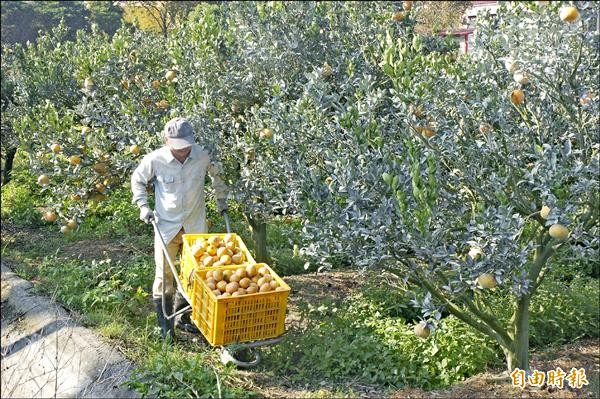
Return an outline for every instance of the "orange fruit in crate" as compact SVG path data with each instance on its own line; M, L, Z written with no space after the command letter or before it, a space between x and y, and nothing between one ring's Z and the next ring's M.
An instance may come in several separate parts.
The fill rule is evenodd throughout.
M249 287L250 287L251 281L249 278L245 277L241 279L239 283L240 287L245 289Z
M220 238L217 236L212 236L208 238L208 244L212 246L217 247L219 246Z
M222 292L226 291L226 290L228 283L226 281L222 280L217 283L217 289L221 291Z
M216 247L211 244L210 244L207 249L206 252L211 256L215 256L217 253L217 247Z
M203 262L203 264L205 267L209 267L213 266L214 262L214 259L211 257L206 257Z
M223 255L227 254L227 248L223 247L219 247L217 250L216 254L220 259Z
M232 281L226 285L226 292L233 294L233 293L238 291L239 287L239 286L238 282Z
M251 278L252 278L257 275L257 270L255 265L248 265L246 268L247 276Z
M272 288L270 284L268 283L263 283L265 284L261 285L259 292L267 292L272 291Z
M242 268L240 268L235 271L235 272L240 278L244 278L248 276L247 275L246 269Z
M194 257L198 258L202 256L204 253L204 249L201 247L193 247L192 250L193 255L194 253Z
M224 279L223 272L222 270L214 270L212 274L213 278L218 282Z
M242 254L233 254L235 255L231 256L231 261L235 264L241 264L243 262L243 258Z
M247 288L246 291L247 294L253 294L258 292L258 288L255 286L251 286Z
M224 242L226 243L230 242L234 242L234 238L232 234L226 234L223 239Z
M224 265L228 265L231 264L232 259L230 255L225 254L220 257L220 262L224 264Z

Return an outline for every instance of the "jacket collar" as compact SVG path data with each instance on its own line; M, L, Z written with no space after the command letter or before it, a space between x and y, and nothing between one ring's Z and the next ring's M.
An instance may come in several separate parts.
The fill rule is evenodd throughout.
M192 160L196 159L200 156L201 148L198 144L194 144L190 153L187 158ZM170 148L169 147L165 145L164 147L165 151L165 158L168 164L169 163L174 162L178 162L171 152Z

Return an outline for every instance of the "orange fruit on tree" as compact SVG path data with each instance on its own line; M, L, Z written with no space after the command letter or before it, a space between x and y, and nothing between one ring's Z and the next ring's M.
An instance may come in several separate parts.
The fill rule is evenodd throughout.
M50 146L52 152L57 153L59 153L61 150L62 149L60 145L55 143Z
M177 77L177 72L174 70L170 70L165 73L165 78L167 81L171 81Z
M415 335L421 338L425 338L429 337L430 333L430 329L428 327L425 323L420 323L416 325L415 324L414 331Z
M423 135L428 138L430 138L434 136L435 135L435 131L428 126L426 126L423 128L422 135Z
M135 144L134 144L130 146L130 152L134 155L138 155L140 153L140 149L139 145Z
M489 133L492 132L493 127L488 123L482 123L479 127L479 132L484 135Z
M270 139L272 138L274 133L273 129L269 128L265 128L260 131L260 138L266 139Z
M578 18L579 14L579 13L576 7L570 6L569 7L565 7L561 8L559 12L559 16L562 21L569 22L569 23L573 22Z
M410 108L410 110L417 118L421 118L424 114L424 108L422 104L419 105L415 107L415 106L411 104L409 108Z
M493 288L497 286L497 281L494 275L489 273L482 273L477 279L478 284L483 288L488 289Z
M88 77L89 78L85 78L84 83L84 87L86 90L90 90L94 87L94 83L92 79Z
M73 155L69 157L69 161L71 165L75 165L75 166L80 164L81 162L81 160L79 156L77 155Z
M547 219L550 213L551 209L551 208L545 205L541 208L540 212L540 216L544 219Z
M55 212L51 211L48 211L44 213L44 219L48 222L54 222L57 220L57 216Z
M40 185L44 186L48 184L49 184L49 177L46 175L44 174L39 176L37 181Z
M393 18L394 21L399 22L403 20L404 18L404 13L400 11L394 13Z
M510 97L512 103L516 105L518 105L524 102L525 96L524 92L521 90L516 89L518 90L512 90Z
M328 77L332 75L333 74L333 70L331 66L326 62L325 62L323 67L322 74L324 77Z
M549 234L551 237L560 241L563 241L567 239L569 234L569 230L564 226L560 224L555 224L551 226L549 230Z
M522 85L525 85L529 83L529 79L527 73L525 72L518 71L514 73L513 77L514 81Z
M108 171L108 166L106 163L102 162L98 163L96 163L93 167L94 171L95 171L100 174L106 174Z

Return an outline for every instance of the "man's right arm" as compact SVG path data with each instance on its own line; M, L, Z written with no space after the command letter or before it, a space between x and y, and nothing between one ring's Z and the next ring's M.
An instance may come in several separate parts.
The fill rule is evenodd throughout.
M148 202L147 187L149 183L154 177L154 173L151 162L146 156L134 171L131 177L132 199L132 203L136 205L140 208L144 206L148 206Z

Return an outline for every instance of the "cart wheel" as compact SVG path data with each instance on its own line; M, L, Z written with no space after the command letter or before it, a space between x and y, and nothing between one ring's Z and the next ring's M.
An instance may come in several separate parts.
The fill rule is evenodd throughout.
M225 347L221 349L220 358L222 363L226 365L232 363L241 368L252 368L256 366L260 363L261 359L260 349L256 348L242 348L235 352L231 352ZM243 355L244 359L249 358L253 359L248 361L244 360L240 360L235 356L240 356Z

